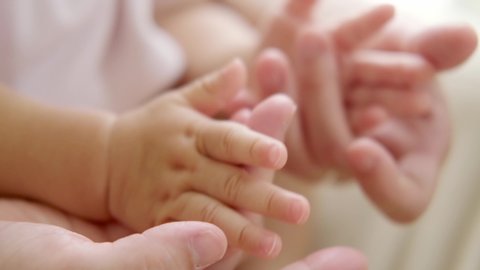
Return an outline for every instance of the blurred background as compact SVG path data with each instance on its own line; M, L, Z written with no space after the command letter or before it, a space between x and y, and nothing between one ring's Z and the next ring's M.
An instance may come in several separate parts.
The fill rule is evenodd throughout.
M451 110L454 130L453 143L433 202L423 217L412 225L399 225L393 223L381 215L366 199L356 186L331 184L322 187L311 194L314 217L310 228L315 234L311 249L336 245L346 245L355 247L366 253L369 259L371 270L480 270L480 53L478 49L473 57L461 67L444 73L440 79ZM409 13L427 23L444 22L465 22L473 25L480 35L480 0L383 0L395 4L403 13Z

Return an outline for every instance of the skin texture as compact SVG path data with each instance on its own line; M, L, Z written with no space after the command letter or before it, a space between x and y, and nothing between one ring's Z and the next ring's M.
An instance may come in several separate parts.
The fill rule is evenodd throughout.
M190 87L169 93L140 109L123 116L114 124L110 152L109 206L112 216L137 231L142 231L152 226L172 220L196 220L210 222L222 228L226 234L230 244L262 257L271 257L277 255L280 241L277 235L251 223L234 209L245 210L297 224L305 222L308 215L309 205L305 198L271 184L272 174L266 177L249 171L245 166L258 167L272 170L279 169L286 163L286 147L279 141L255 132L243 125L234 122L213 120L207 117L220 113L222 108L245 86L245 68L240 62L234 62L224 70Z
M249 211L295 224L305 223L309 211L309 204L304 197L271 184L272 174L268 175L268 181L257 181L263 177L247 171L246 166L277 170L283 167L287 158L286 148L281 141L254 131L244 125L230 121L211 119L213 115L221 113L222 109L245 87L246 73L244 64L239 61L234 61L223 69L176 91L172 91L133 111L116 116L98 112L89 112L46 106L18 96L3 88L1 94L2 111L0 121L5 132L0 147L2 154L0 193L5 196L23 197L48 203L69 213L101 222L116 220L135 232L142 232L151 227L172 221L206 221L219 226L225 233L231 245L261 257L274 257L281 247L281 241L275 233L268 231L244 218L237 210ZM47 161L58 161L59 169ZM288 119L277 118L282 123L287 123ZM32 166L32 170L24 170L26 165Z
M341 174L354 177L366 194L382 212L397 222L412 222L424 212L432 198L441 166L448 151L451 133L448 114L441 88L435 79L438 73L460 65L473 53L477 44L476 34L469 25L451 25L424 26L407 22L405 16L393 16L393 8L387 5L367 8L351 17L342 17L335 23L327 24L321 15L343 13L348 1L336 6L328 1L292 0L270 18L258 18L270 12L264 12L264 5L254 1L225 1L255 23L269 21L268 26L260 36L256 50L274 47L263 60L261 64L253 65L251 72L261 79L252 83L253 94L242 98L244 103L251 104L279 91L289 95L298 105L297 113L287 134L286 143L289 153L286 171L295 178L310 181L318 181L325 171L333 169ZM194 43L180 40L187 52L196 50L188 45ZM202 55L217 56L207 48L202 47ZM365 4L357 2L351 5L353 10ZM317 6L328 6L324 11ZM255 54L243 52L239 55ZM235 35L234 29L228 35ZM189 22L195 26L199 22Z
M387 5L373 6L333 24L319 24L315 13L322 1L307 0L295 1L286 1L285 7L270 19L270 24L259 41L260 48L276 47L281 53L272 53L270 59L264 62L263 74L265 87L253 93L253 100L259 100L281 89L297 103L298 111L287 135L286 142L290 157L285 169L298 178L317 182L325 171L333 169L343 175L349 175L356 179L367 195L381 211L394 220L401 222L412 222L427 208L435 189L437 176L448 151L451 130L446 105L436 78L437 74L462 64L473 52L478 44L476 34L469 25L453 24L424 27L408 23L403 15L393 18L393 8ZM242 12L250 14L244 3ZM329 13L337 11L330 7Z
M217 227L211 224L198 222L184 222L168 223L153 227L138 235L118 221L100 223L87 220L42 203L18 199L2 198L0 202L0 239L1 268L30 269L37 268L102 269L202 269L224 257L227 245L227 236ZM288 124L296 108L290 99L282 95L276 95L261 103L251 111L241 111L233 116L234 120L267 135L280 139L284 137ZM291 269L321 269L330 270L337 269L339 265L361 270L366 269L365 257L350 249L336 248L315 253L287 268ZM177 92L189 97L189 101L200 106L205 110L213 112L211 104L222 104L211 102L215 88L204 88L205 83L221 82L225 75L235 70L234 74L241 75L241 65L234 63L221 72L209 78L207 82L192 85L192 92L182 91ZM272 169L261 169L249 166L245 168L253 174L270 178L263 178L267 184L273 175ZM208 269L233 269L238 261L229 264L224 258L223 267L214 266ZM253 221L258 222L257 218L250 213L243 214ZM204 90L209 89L208 95L198 95L198 89ZM50 252L52 248L59 251L45 256L46 251ZM272 122L272 114L276 116ZM229 240L230 245L236 245Z
M434 180L448 145L448 126L445 133L447 137L435 141L423 148L415 148L414 145L423 145L422 142L432 130L445 130L446 122L441 96L434 93L439 89L434 81L428 81L423 75L418 77L421 83L426 83L427 87L419 87L431 97L431 106L413 106L413 111L408 105L397 108L370 108L372 103L381 105L390 104L391 95L371 95L372 99L361 98L370 94L357 94L349 99L345 97L349 104L353 109L343 114L347 116L345 121L352 121L354 135L365 137L360 140L355 140L346 148L346 162L334 155L333 164L337 161L341 168L346 166L359 180L366 192L381 209L393 218L400 221L408 221L418 216L427 205L435 186ZM476 39L467 26L443 27L426 29L421 32L410 33L403 35L392 34L393 28L388 28L377 36L370 39L359 47L369 49L381 49L397 53L412 53L421 56L420 62L426 61L435 72L456 66L468 57L476 46ZM371 76L374 72L352 77L342 75L356 74L348 64L354 62L342 59L337 63L333 57L325 57L323 64L320 60L321 56L332 54L337 56L336 45L336 39L331 37L329 32L318 32L314 30L299 33L294 40L293 49L302 48L303 44L313 43L319 50L312 55L313 59L305 59L315 64L319 71L326 70L320 68L331 64L339 69L332 72L343 80L354 78L356 82L365 83L368 87L349 86L357 93L368 92L373 89L377 92L378 85L368 85L377 83L377 78ZM110 208L107 202L106 207L90 207L88 211L101 209L97 212L83 212L83 206L73 205L72 202L64 203L65 198L49 202L63 209L75 211L78 215L93 217L100 220L108 218L109 213L104 210ZM281 70L288 70L301 60L299 54L295 53L291 55L287 54L285 63L279 58L272 57L275 66ZM317 81L307 74L303 77L296 75L294 82L299 78L310 78L312 83L316 83L314 89L342 89L346 88L344 83L332 82L326 86L324 81ZM335 107L328 110L338 112L338 107L344 104L337 100L345 98L337 93L332 95ZM366 170L364 164L357 165L356 160L368 160L373 157L374 161L369 164L374 167ZM397 77L385 82L381 80L381 84L404 85L403 81ZM367 60L375 57L367 57L370 52L358 56L361 65L370 64ZM48 194L27 194L39 199L53 198ZM200 105L197 109L208 115L208 106L203 107L202 102L193 104ZM392 192L398 186L402 192L408 193L410 197L401 196L397 193ZM451 55L447 59L442 56L444 51L452 51L460 53ZM223 160L215 155L219 153L201 152L211 158ZM463 40L461 48L457 49L457 43L451 42L453 38ZM410 72L411 68L406 68L405 76L417 77L415 72ZM375 70L374 66L393 66L389 63L374 63L372 70ZM382 128L379 133L376 129L387 124L391 125L391 121L395 124L390 128ZM270 256L269 252L262 248L259 256ZM100 196L94 200L103 200L102 193L103 187L98 188ZM128 116L133 119L143 112L135 112ZM373 177L375 180L371 186L365 181ZM391 86L382 86L387 92L392 91ZM270 162L266 167L272 169L277 167ZM385 184L385 179L392 179L392 185ZM155 110L145 108L147 116ZM398 37L402 38L401 42L390 42ZM111 117L107 115L104 121L110 123ZM426 119L420 121L417 117L426 115ZM400 138L391 137L398 133L403 134ZM407 87L416 87L418 82L414 80L414 84ZM412 103L417 102L418 98L412 97ZM294 98L295 89L289 92ZM323 168L323 163L313 165ZM295 87L305 83L294 83ZM105 133L100 132L99 137L105 136ZM5 230L7 236L13 232ZM410 118L404 118L404 114L408 114ZM422 164L422 166L412 166L412 164ZM304 115L315 115L316 113L308 113ZM414 55L412 59L420 60ZM178 189L172 188L176 190L185 191L182 188ZM341 70L346 67L347 73ZM391 68L393 72L399 69ZM319 125L329 125L328 122ZM393 93L398 96L398 91ZM315 129L311 128L306 133ZM12 226L7 223L7 228ZM260 89L261 93L266 89ZM234 163L239 162L235 158ZM74 189L79 185L73 185ZM187 258L193 254L187 254ZM409 160L408 156L414 157ZM400 91L400 95L405 93ZM193 133L198 135L203 133ZM332 153L336 152L333 148ZM339 122L341 126L345 126ZM128 133L125 137L129 137Z
M265 42L266 46L285 44L278 40L282 29L290 29L290 36L296 37L296 44L291 47L280 47L285 51L289 51L293 69L289 71L286 63L281 72L289 74L296 83L285 88L299 104L298 120L294 122L286 141L293 164L286 164L289 172L311 179L318 179L323 170L333 168L353 175L374 203L386 214L393 219L402 222L411 221L420 215L427 206L433 193L438 172L448 149L450 132L446 106L434 77L436 67L420 54L407 49L395 51L382 46L382 40L371 41L389 20L393 14L391 6L379 6L327 30L308 27L311 22L310 16L315 1L290 1L283 12L274 20ZM428 46L419 44L433 40L418 41L415 37L408 46L417 47ZM458 56L457 62L462 61L466 55L464 49ZM367 41L372 43L368 46L378 46L373 49L366 46ZM428 134L440 134L432 139ZM287 63L287 59L277 61ZM377 60L380 53L382 61ZM472 34L465 30L467 36Z

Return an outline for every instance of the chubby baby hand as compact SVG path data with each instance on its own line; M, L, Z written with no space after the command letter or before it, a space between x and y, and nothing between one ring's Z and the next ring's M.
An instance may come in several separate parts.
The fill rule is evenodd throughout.
M113 128L109 156L109 175L108 204L112 216L138 232L158 224L180 220L193 220L210 222L223 229L231 246L240 248L252 254L262 257L272 257L278 254L281 246L279 236L263 228L241 214L244 210L292 223L303 223L309 215L309 205L305 198L276 186L269 181L259 181L262 174L255 173L254 167L277 171L285 165L287 158L286 146L280 141L255 131L242 124L227 120L215 120L211 117L227 110L228 105L245 86L246 74L244 65L238 61L234 61L222 70L178 90L163 95L142 107L119 117Z

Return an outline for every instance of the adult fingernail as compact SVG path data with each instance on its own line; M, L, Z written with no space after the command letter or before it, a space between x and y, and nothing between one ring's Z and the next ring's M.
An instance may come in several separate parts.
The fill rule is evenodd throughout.
M210 265L219 261L224 256L226 249L226 240L223 234L219 231L210 230L206 230L194 236L190 241L190 248L192 253L195 269L202 269Z

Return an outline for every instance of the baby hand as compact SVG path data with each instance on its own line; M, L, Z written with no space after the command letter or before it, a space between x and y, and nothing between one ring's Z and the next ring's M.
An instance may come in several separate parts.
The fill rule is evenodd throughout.
M246 73L244 66L238 62L234 62L221 71L179 90L168 93L137 110L121 116L114 125L112 134L109 161L110 166L108 203L112 216L139 232L152 226L174 220L193 220L210 222L223 229L231 246L238 247L258 256L271 257L278 253L281 241L277 235L251 222L237 211L248 211L294 223L303 223L308 213L308 203L304 197L274 186L268 181L261 181L247 168L258 167L273 170L281 169L287 160L286 147L279 141L254 131L243 125L235 122L214 120L209 117L221 112L245 85Z

